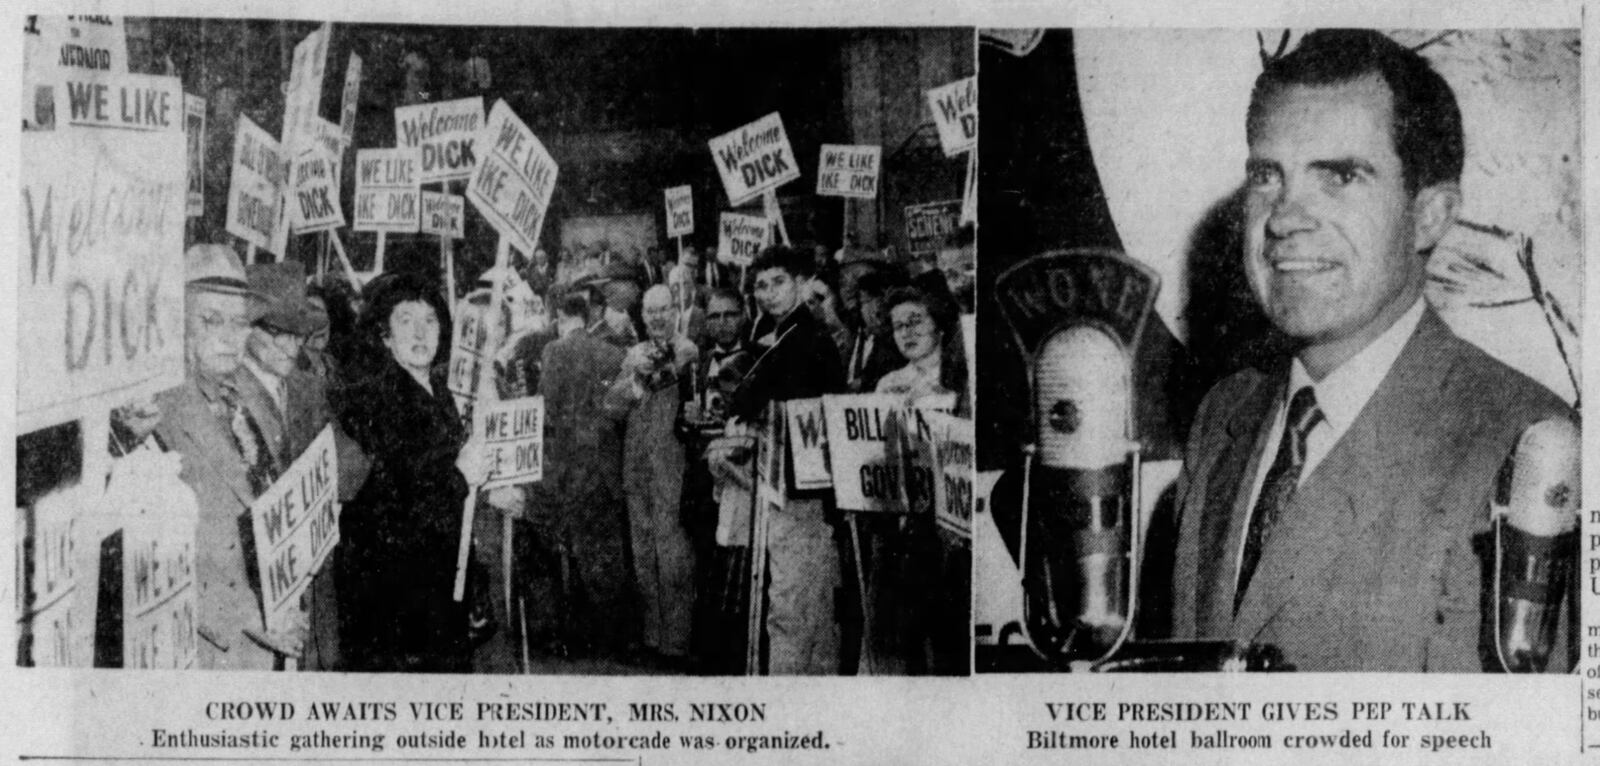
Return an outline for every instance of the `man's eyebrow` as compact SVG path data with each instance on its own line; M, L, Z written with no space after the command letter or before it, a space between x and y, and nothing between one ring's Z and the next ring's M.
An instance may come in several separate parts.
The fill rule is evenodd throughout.
M1372 176L1376 174L1376 170L1373 164L1366 160L1358 157L1347 157L1312 161L1310 165L1313 169L1324 170L1342 174L1348 173Z
M1247 173L1266 170L1275 171L1281 169L1278 162L1271 160L1256 158L1250 158L1246 160L1245 169Z

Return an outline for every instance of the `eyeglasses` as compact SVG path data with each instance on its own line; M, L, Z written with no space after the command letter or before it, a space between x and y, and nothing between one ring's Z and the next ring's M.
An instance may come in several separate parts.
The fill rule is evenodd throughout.
M207 312L200 315L200 320L203 326L210 330L217 330L225 328L238 332L247 332L252 325L244 315L226 315L216 312Z
M923 316L892 323L892 331L897 334L916 331L920 331L931 327L933 323L930 318Z

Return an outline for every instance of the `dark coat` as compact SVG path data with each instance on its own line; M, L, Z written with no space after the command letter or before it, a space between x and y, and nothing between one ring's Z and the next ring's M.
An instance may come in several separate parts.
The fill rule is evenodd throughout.
M622 473L621 432L615 421L603 414L602 405L607 389L619 373L624 352L611 343L582 330L549 343L542 351L540 393L545 397L546 429L545 442L553 447L546 453L545 489L556 497L572 502L595 498L620 498Z
M1483 669L1480 640L1482 578L1474 541L1488 529L1488 510L1498 471L1527 426L1542 419L1575 417L1571 409L1544 387L1455 336L1430 309L1385 378L1346 433L1300 485L1265 546L1251 584L1236 615L1232 607L1239 549L1249 512L1249 493L1286 388L1287 364L1268 371L1249 369L1223 380L1205 398L1193 428L1177 490L1181 528L1174 574L1174 624L1177 637L1224 638L1273 644L1301 671L1473 672Z
M835 345L820 323L804 305L800 304L780 321L765 315L757 322L751 336L750 353L754 360L752 369L732 398L730 413L747 422L753 422L761 418L768 402L815 398L825 394L843 393L845 387L844 371ZM756 341L769 335L778 340L771 346L764 346Z
M443 672L466 669L470 658L465 603L453 601L455 568L468 484L453 465L467 436L441 374L435 376L431 395L391 358L380 372L349 391L341 417L345 429L372 459L370 475L355 498L345 506L341 520L340 588L345 627L342 645L351 670Z

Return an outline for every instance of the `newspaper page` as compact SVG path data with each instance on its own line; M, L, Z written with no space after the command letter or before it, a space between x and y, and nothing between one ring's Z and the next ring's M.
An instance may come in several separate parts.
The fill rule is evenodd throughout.
M0 323L14 516L0 527L1 760L22 763L1113 763L1580 762L1600 748L1600 629L1583 620L1600 569L1600 522L1582 501L1599 457L1584 431L1589 145L1592 10L1582 2L1461 9L1423 2L1317 7L1270 3L1018 3L566 5L235 6L171 2L23 6L8 80L3 243L18 255ZM475 339L467 366L450 361L463 333Z

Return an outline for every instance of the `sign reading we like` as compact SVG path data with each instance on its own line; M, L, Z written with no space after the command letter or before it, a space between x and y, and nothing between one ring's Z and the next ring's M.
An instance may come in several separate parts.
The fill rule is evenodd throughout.
M501 236L510 239L512 245L524 253L534 253L558 174L558 166L538 138L504 101L500 99L492 108L479 152L476 170L469 180L466 196Z

